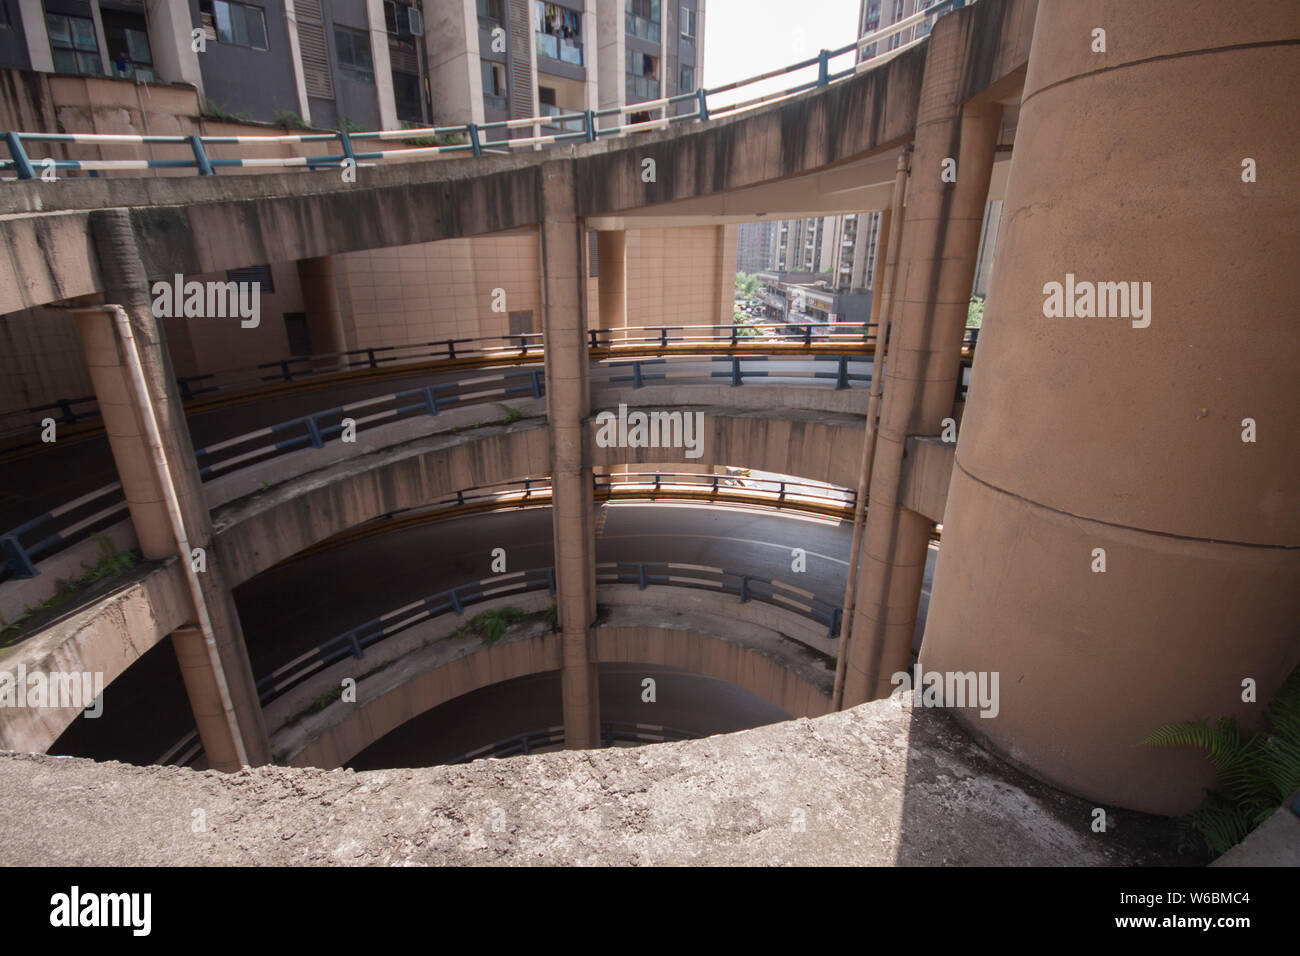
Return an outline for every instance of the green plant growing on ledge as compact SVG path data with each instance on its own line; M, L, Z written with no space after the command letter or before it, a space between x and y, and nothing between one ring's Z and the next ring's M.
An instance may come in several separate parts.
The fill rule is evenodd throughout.
M475 634L481 637L485 646L490 647L503 636L508 627L532 616L527 612L517 607L510 606L482 612L456 630L456 636L461 637Z
M521 409L502 404L497 406L504 411L505 417L501 421L505 424L510 424L520 420L523 416Z
M80 564L87 572L71 579L55 579L55 593L35 606L25 605L22 613L11 622L0 621L0 647L11 645L23 635L26 629L44 615L70 602L80 590L103 579L115 576L132 568L140 560L134 552L120 552L106 535L98 532L91 537L99 545L100 556L94 565Z
M968 328L981 328L985 301L982 296L973 296L970 300L968 307L968 312L966 326Z
M1204 720L1183 722L1160 727L1141 742L1153 746L1193 746L1205 751L1218 779L1219 789L1207 792L1202 804L1182 819L1183 825L1200 835L1209 851L1217 857L1233 847L1267 819L1300 785L1300 668L1295 669L1265 709L1266 728L1256 733L1243 733L1234 717L1221 718L1212 725Z
M275 124L287 129L298 129L305 130L310 128L304 121L296 112L288 110L275 110Z

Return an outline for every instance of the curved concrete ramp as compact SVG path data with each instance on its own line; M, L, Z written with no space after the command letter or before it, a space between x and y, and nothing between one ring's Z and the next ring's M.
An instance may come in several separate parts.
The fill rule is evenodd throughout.
M1117 842L1138 837L1151 821L1120 811L1106 836L1089 832L1089 804L1063 796L1023 778L970 743L944 715L888 698L824 717L785 722L735 734L631 749L569 751L433 768L363 772L263 767L227 775L36 756L0 756L0 782L9 812L0 815L0 863L79 865L397 865L410 864L1107 865L1157 862ZM206 809L207 832L197 839L191 829L191 808Z

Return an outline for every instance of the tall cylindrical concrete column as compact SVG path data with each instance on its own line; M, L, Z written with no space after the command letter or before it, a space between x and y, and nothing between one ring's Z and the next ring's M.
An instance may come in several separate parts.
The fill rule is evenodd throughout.
M1300 299L1300 220L1294 176L1300 27L1292 1L1255 3L1237 17L1212 0L1155 0L1138 5L1085 0L1041 0L977 359L958 446L922 655L926 670L1000 672L1001 694L996 718L963 711L962 720L998 750L1039 776L1094 800L1155 812L1180 813L1197 804L1210 778L1200 753L1139 746L1146 734L1169 722L1234 715L1251 724L1300 656L1300 418L1294 389L1300 352L1295 306ZM1050 283L1073 286L1068 318ZM1256 703L1242 701L1245 682L1256 685Z
M600 328L605 329L627 328L627 234L625 230L599 230L597 235L598 289L598 319Z
M330 255L298 260L296 264L300 283L309 337L313 354L326 355L341 353L347 349L346 339L335 279L334 261Z
M888 380L883 399L869 493L869 501L843 692L846 707L891 693L893 673L908 670L932 521L897 504L907 436L940 434L943 418L951 414L960 366L960 353L1001 114L999 103L956 103L952 97L961 60L931 57L926 68L905 211L891 226L902 231L899 266L890 291L890 334Z
M545 342L545 384L551 446L553 495L552 514L558 614L562 641L562 688L566 746L577 749L599 746L599 704L596 668L591 648L591 625L595 617L594 507L591 469L584 459L584 436L590 408L589 364L584 327L586 284L582 267L583 230L576 216L572 165L565 162L547 162L542 165L541 285Z
M149 285L127 209L109 209L91 212L91 230L107 303L120 306L130 322L131 345L123 341L108 313L79 312L78 324L120 480L127 492L140 546L146 557L190 559L190 555L180 555L162 497L162 485L144 434L145 410L130 388L129 347L138 355L150 409L158 431L185 535L191 548L204 548L206 568L197 577L245 752L251 764L270 762L270 747L233 597L222 575L222 562L215 552L210 515L205 502L185 415L158 318L152 312ZM211 765L219 769L238 769L222 756L237 752L229 726L202 718L196 705L195 715ZM205 726L220 736L203 736ZM215 685L219 681L215 671L208 680Z

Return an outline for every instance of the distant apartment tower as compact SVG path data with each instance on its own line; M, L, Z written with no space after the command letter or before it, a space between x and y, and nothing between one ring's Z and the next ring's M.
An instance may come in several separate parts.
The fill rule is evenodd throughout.
M646 101L695 89L702 73L704 0L321 0L0 0L0 66L52 73L119 76L151 83L189 83L212 113L268 122L302 121L320 128L366 129L471 123L571 112ZM196 30L204 49L192 49ZM694 109L686 102L676 112Z
M847 293L874 289L880 216L877 212L781 221L774 224L774 251L770 268L776 271L812 273L829 276L827 280L838 292Z
M778 222L765 222L741 223L738 228L737 251L737 271L751 273L774 268L775 244Z
M424 0L431 13L430 34L445 38L441 50L431 53L435 110L441 123L493 122L536 115L575 113L653 100L696 89L702 72L704 0L554 0L476 0L472 6L464 0ZM618 126L618 117L609 117L600 126ZM580 121L563 124L580 130Z
M859 36L890 26L933 4L936 0L861 0L859 23ZM878 43L872 43L859 51L859 61L894 49L919 37L928 35L935 18L931 16L920 22L909 27Z

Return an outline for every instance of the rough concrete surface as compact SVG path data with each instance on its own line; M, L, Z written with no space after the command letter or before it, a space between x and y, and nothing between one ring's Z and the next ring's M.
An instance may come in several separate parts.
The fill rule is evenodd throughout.
M1139 814L1112 811L1107 834L1090 832L1091 807L1023 777L973 745L944 714L891 698L815 719L801 719L730 735L630 749L561 752L424 769L362 772L266 767L229 774L17 754L0 756L0 863L92 865L208 864L317 865L521 864L994 865L1103 865L1165 862L1143 845L1160 826Z

